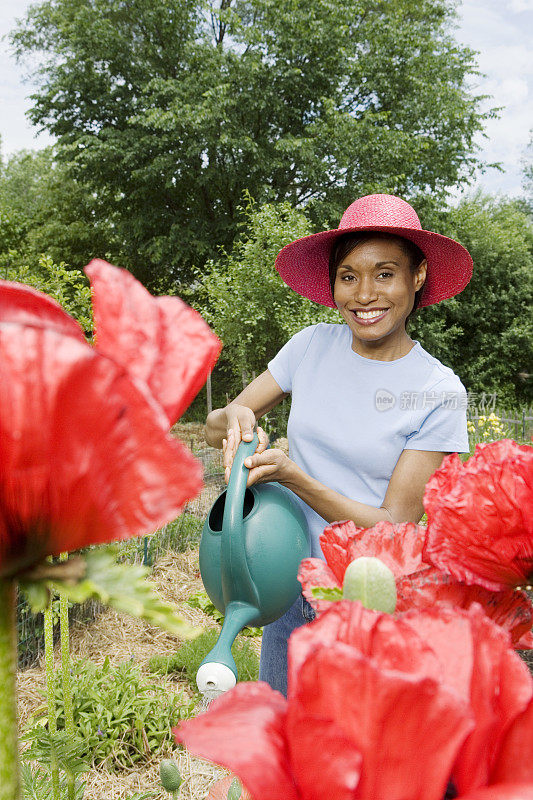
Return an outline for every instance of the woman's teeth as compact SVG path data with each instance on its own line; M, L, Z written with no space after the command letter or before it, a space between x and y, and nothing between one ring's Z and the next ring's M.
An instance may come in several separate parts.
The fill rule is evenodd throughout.
M387 309L380 309L382 310L368 311L362 311L356 310L355 313L357 317L364 319L368 319L379 316L383 315Z

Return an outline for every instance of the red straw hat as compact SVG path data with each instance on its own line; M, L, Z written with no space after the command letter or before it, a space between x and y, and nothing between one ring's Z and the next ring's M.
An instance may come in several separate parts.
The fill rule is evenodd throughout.
M430 305L460 293L471 279L473 267L472 258L466 249L454 240L436 233L424 230L414 209L405 201L393 195L377 194L363 197L351 204L344 213L338 229L322 232L299 239L284 247L277 256L275 266L284 281L298 293L320 304L335 308L329 281L329 258L331 249L336 239L349 232L372 231L394 234L414 242L424 253L428 266L426 279L418 307Z

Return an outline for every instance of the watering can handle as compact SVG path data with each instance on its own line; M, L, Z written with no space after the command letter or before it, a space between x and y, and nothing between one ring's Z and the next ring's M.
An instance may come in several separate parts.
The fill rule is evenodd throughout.
M234 459L226 493L222 529L221 556L222 580L222 588L225 605L232 601L241 601L259 608L259 600L256 588L251 578L245 553L243 522L244 499L249 469L244 466L244 460L255 452L259 440L255 431L251 442L241 441Z

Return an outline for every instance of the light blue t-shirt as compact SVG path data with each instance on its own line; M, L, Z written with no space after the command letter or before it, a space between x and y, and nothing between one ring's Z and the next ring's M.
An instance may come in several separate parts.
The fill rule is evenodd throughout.
M428 353L417 342L407 355L394 361L379 361L363 357L352 350L352 333L347 324L319 324L305 328L295 335L268 364L268 369L282 390L293 395L288 425L289 457L312 477L348 498L376 507L381 507L395 465L403 449L453 452L468 452L466 409L467 401L466 390L454 372ZM318 537L328 523L299 498L295 497L306 515L311 535L312 555L322 557Z

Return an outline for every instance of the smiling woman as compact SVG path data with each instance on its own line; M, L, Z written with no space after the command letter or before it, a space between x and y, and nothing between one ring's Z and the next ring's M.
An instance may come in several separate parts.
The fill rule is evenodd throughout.
M295 291L323 305L337 307L343 324L312 324L295 335L270 362L267 369L228 406L210 413L207 422L207 442L223 449L227 471L241 439L249 440L256 421L291 392L292 400L288 428L290 455L268 447L263 432L256 453L244 463L250 469L248 482L277 481L293 491L308 521L313 557L323 557L318 539L327 522L350 519L361 528L373 527L379 521L418 523L423 513L422 500L426 483L448 452L467 452L466 392L458 377L409 337L405 324L415 305L426 306L459 293L472 275L472 261L467 251L455 241L423 229L413 208L398 197L376 194L354 202L343 215L339 228L299 239L282 249L275 264L284 281ZM314 613L302 596L283 618L264 628L260 677L282 692L286 691L286 644L292 630L310 619Z

